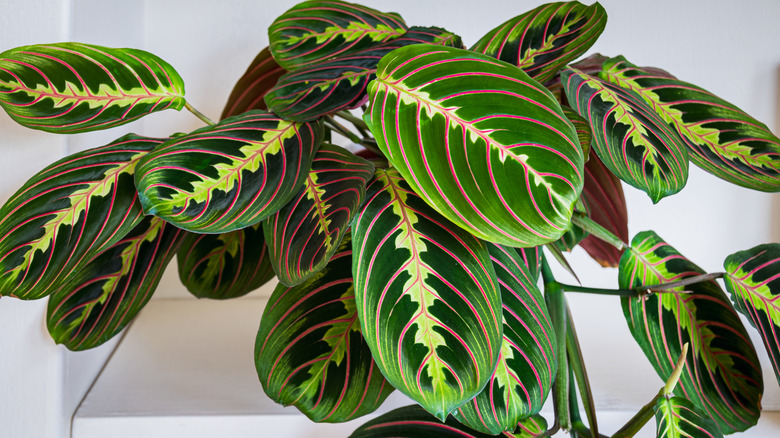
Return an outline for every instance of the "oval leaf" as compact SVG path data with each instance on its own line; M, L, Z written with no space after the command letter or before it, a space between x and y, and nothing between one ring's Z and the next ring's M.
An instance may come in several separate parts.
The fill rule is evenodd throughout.
M286 74L280 78L276 86L268 93L266 101L273 112L288 120L309 121L340 110L356 108L365 101L367 84L376 77L376 70L379 60L394 49L413 44L425 43L439 45L462 46L460 38L445 30L437 28L412 27L405 34L388 42L346 55L339 56L326 62L315 63Z
M164 140L147 138L129 134L107 145L75 154L57 161L33 177L0 208L0 296L13 296L23 299L38 299L52 293L62 280L99 253L107 249L122 238L140 222L143 215L133 182L133 176L137 161Z
M143 221L121 240L97 256L85 266L74 273L48 300L47 325L50 334L57 343L61 343L71 350L83 350L96 347L104 343L120 332L148 302L157 286L168 264L180 245L185 232L174 227L158 218L146 216Z
M301 282L323 268L337 249L353 218L364 199L366 183L373 177L374 165L340 147L326 144L319 149L303 187L293 200L262 223L272 265L280 281L285 285L292 286Z
M381 149L416 192L441 214L481 239L511 246L534 246L556 240L568 229L573 208L582 188L583 157L576 132L551 94L519 69L490 57L455 48L412 45L393 51L380 62L377 78L369 87L371 105L365 117Z
M323 126L319 123L292 123L261 111L250 111L224 120L216 125L204 127L184 136L174 138L162 145L139 162L135 180L144 211L162 218L185 230L204 233L223 233L253 225L277 211L292 198L304 182L314 155L323 137Z
M256 341L255 361L259 378L267 395L282 405L294 405L315 422L337 422L346 421L374 411L393 390L379 371L361 334L356 307L351 267L352 263L351 240L347 237L328 265L314 276L297 286L289 288L279 284L270 298L263 314Z
M413 192L394 169L379 170L367 190L366 203L353 224L353 247L356 254L353 264L358 309L364 336L380 368L390 383L440 419L481 391L495 368L501 345L500 298L496 276L485 244L454 225L438 214Z
M227 299L234 298L247 294L271 280L274 276L260 223L242 229L220 234L207 234L187 233L177 254L179 278L186 288L198 298Z
M621 56L606 61L600 74L603 79L637 93L673 128L681 135L687 145L691 161L708 172L725 180L744 187L769 192L780 192L780 139L772 133L766 125L756 120L732 104L695 85L679 80L665 72L659 73L657 69L637 67Z
M688 152L683 140L637 94L608 83L573 68L568 68L561 73L561 80L570 105L589 122L593 131L593 147L605 165L618 177L629 184L646 192L654 203L666 196L676 193L684 187L688 177Z
M622 299L623 310L632 334L662 379L668 380L685 343L690 343L691 350L675 394L688 398L716 422L723 433L742 431L756 424L760 413L763 384L760 366L756 353L743 325L727 298L715 281L711 280L677 288L670 291L656 292L643 297ZM621 289L677 281L704 273L699 267L686 259L654 233L650 231L637 234L619 263L619 282Z
M278 64L289 71L346 53L353 52L374 44L386 42L401 35L408 29L400 15L393 13L383 13L365 6L341 1L306 1L298 4L277 18L268 30L271 51Z
M703 412L686 398L682 397L660 397L654 406L657 430L657 438L722 438L723 434L719 430L716 424Z
M234 87L223 110L221 117L223 119L251 110L268 110L264 98L267 92L274 87L278 79L287 71L276 63L267 46L257 55Z
M150 113L170 108L179 110L185 106L183 81L177 72L167 63L153 54L140 50L123 48L117 49L79 43L54 43L19 47L0 53L0 104L15 121L30 128L59 133L75 133L109 128L130 122Z
M545 82L553 77L561 68L587 51L598 38L604 29L607 21L607 14L603 7L597 2L587 7L576 1L545 4L505 22L485 35L470 50L491 56L519 67L539 82Z
M759 332L774 369L777 379L780 384L780 340L778 336L780 332L780 286L780 243L771 243L757 246L748 250L735 253L726 258L723 265L727 271L724 280L736 308L749 319L751 323Z
M488 247L501 289L503 308L503 340L497 367L485 388L472 400L461 406L454 414L457 419L472 429L496 435L504 431L514 431L520 421L540 411L550 391L557 369L555 346L555 335L544 299L531 275L514 249L490 244Z
M492 435L474 431L461 424L452 417L447 418L446 422L442 422L418 406L414 405L399 408L384 414L362 425L351 434L349 438L492 438ZM537 437L548 428L545 419L538 414L520 423L516 433L510 436L517 438L532 438Z

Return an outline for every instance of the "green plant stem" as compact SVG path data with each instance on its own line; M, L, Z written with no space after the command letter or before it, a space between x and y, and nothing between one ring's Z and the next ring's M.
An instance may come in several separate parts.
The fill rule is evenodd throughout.
M613 434L611 438L631 438L653 417L655 404L659 398L663 396L663 389L647 404L640 409L624 426Z
M604 295L627 297L637 297L647 295L651 292L647 290L627 289L616 289L594 288L566 284L560 283L560 285L565 292L577 292Z
M185 102L185 108L201 120L207 124L212 126L216 124L214 122L202 113L192 106L189 102Z
M610 244L620 250L627 248L628 245L615 235L605 228L594 221L584 214L575 212L572 217L572 222L590 234Z
M371 131L368 126L361 118L354 115L348 111L339 111L334 114L348 121L354 125L361 133L364 137L368 137L367 131Z
M553 387L553 397L555 416L555 425L553 429L557 427L568 431L571 426L569 414L569 379L568 360L566 351L567 307L566 300L563 288L554 278L546 258L542 256L542 264L541 268L544 284L545 298L556 335L557 368L556 377Z
M324 116L325 123L331 128L340 134L347 138L354 143L359 144L363 140L354 133L342 125L331 116Z
M650 285L638 286L633 289L637 290L645 290L658 291L667 290L698 283L712 280L723 277L726 273L720 272L718 273L713 273L703 274L687 278L683 280L655 285Z
M595 438L599 435L596 413L591 388L576 331L570 309L567 304L566 315L567 326L566 335L567 356L571 359L569 362L570 369L576 379L577 386L584 410L585 410L592 437ZM570 397L575 398L573 392Z

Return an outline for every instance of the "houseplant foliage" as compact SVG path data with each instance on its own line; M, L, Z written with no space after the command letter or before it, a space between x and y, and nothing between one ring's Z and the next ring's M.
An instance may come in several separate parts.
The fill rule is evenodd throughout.
M148 52L71 42L25 46L0 52L0 105L20 125L55 133L77 133L117 126L159 110L188 108L207 125L194 131L157 139L128 134L108 144L63 158L35 175L0 208L0 296L49 300L47 326L55 340L74 350L96 347L121 331L149 300L167 264L176 256L181 281L198 298L226 299L243 295L276 277L280 280L262 316L255 351L256 369L265 394L280 403L295 406L314 421L344 422L374 411L395 388L421 405L390 412L360 427L353 436L536 436L564 429L577 436L599 436L587 376L565 295L567 291L606 293L621 297L627 326L666 386L615 437L629 436L655 415L660 436L717 436L748 429L759 419L763 384L758 357L736 312L744 314L761 335L779 382L780 244L770 243L724 255L725 273L706 273L651 230L630 239L621 181L646 192L654 203L685 188L690 163L747 190L780 192L780 141L764 124L711 93L657 68L636 66L622 56L581 58L604 30L608 17L600 4L550 3L505 21L467 49L456 33L441 28L409 25L397 14L333 0L302 2L280 16L269 29L269 47L262 49L234 88L218 123L199 113L185 100L184 81L170 64ZM552 256L569 268L564 252L579 244L602 265L618 267L619 289L604 291L561 283L552 276L548 261ZM556 417L549 422L537 414L552 393Z

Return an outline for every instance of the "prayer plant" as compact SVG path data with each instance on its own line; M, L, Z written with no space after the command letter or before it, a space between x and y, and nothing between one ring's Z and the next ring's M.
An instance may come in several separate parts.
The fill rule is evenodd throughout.
M239 297L277 277L279 282L263 314L254 356L260 384L272 400L296 407L314 421L343 422L374 411L395 388L420 404L384 414L354 431L353 437L536 436L567 430L577 437L600 436L579 346L565 298L566 291L618 294L631 333L667 386L613 437L629 437L655 414L659 436L719 436L752 427L760 415L763 382L757 354L737 313L742 312L759 332L779 379L780 243L738 250L724 260L724 273L706 273L651 230L629 238L622 181L645 192L654 203L685 188L690 163L748 190L780 192L780 140L763 124L716 95L654 67L638 67L623 57L583 56L605 28L608 16L600 4L550 3L505 21L467 49L458 35L442 28L410 26L398 15L336 0L304 1L278 17L269 29L270 46L262 50L236 85L218 122L214 123L184 100L184 81L171 65L149 52L76 43L40 44L9 49L0 54L0 103L11 118L27 127L65 135L118 126L160 110L188 108L207 124L196 131L152 139L132 134L57 161L30 179L0 208L0 296L29 300L48 297L47 327L55 340L73 350L91 349L119 333L148 302L167 264L176 256L181 281L197 297L220 299ZM618 266L619 290L592 289L556 282L547 260L553 258L566 266L564 252L579 244L603 266ZM549 423L538 413L551 393L556 415Z

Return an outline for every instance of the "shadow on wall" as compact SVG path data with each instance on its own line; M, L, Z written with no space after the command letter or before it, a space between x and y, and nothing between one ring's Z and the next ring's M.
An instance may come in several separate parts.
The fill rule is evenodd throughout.
M773 195L771 202L771 219L770 224L771 242L780 242L780 192ZM780 66L778 66L776 70L776 76L775 99L776 104L774 126L774 132L776 135L780 135Z

